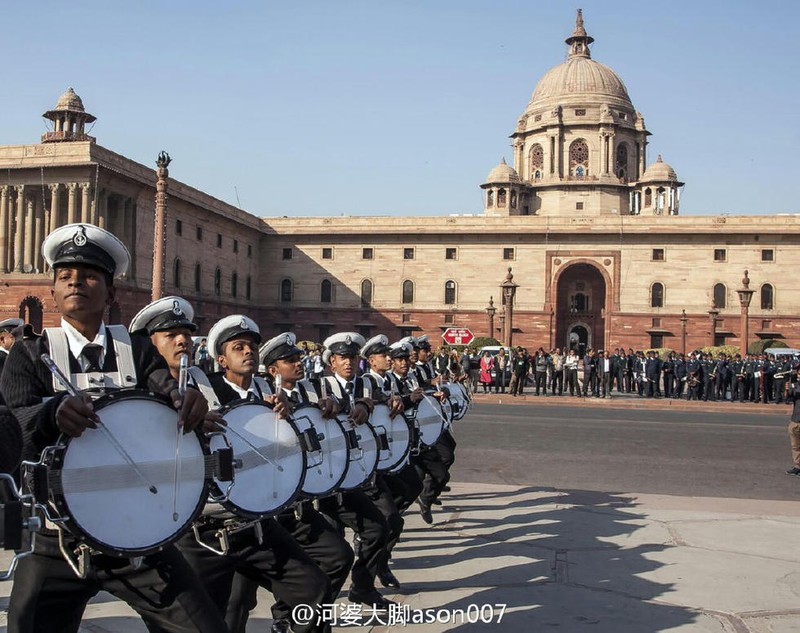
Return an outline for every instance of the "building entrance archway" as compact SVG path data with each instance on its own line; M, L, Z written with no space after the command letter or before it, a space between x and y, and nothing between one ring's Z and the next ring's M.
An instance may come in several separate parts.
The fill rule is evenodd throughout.
M560 275L557 282L556 309L556 340L559 344L564 343L567 349L573 348L580 356L589 348L602 349L605 343L605 324L604 311L607 293L606 280L598 268L591 264L582 262L577 262L568 266Z

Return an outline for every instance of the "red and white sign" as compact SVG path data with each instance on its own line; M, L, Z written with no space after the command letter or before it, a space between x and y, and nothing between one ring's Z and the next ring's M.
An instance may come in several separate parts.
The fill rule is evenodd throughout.
M448 328L442 335L443 340L450 345L468 345L475 339L473 334L468 328Z

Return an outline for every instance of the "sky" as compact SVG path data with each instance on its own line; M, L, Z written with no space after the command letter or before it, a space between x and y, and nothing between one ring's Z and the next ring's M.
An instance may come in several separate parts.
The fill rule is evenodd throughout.
M0 56L4 61L0 145L33 144L46 129L42 115L70 85L98 119L91 132L101 145L151 167L161 149L173 157L169 175L258 216L420 215L479 214L484 209L480 185L503 156L511 164L510 136L542 74L567 59L565 39L573 30L577 5L554 0L297 0L293 2L178 0L38 2L4 2ZM800 213L795 159L800 138L797 110L800 99L800 4L789 0L635 2L627 0L581 0L586 29L595 39L591 56L620 75L651 133L647 162L661 154L685 183L680 208L683 215Z

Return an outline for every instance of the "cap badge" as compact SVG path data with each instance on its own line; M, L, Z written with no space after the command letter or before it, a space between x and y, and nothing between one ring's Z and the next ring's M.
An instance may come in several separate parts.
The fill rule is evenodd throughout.
M285 339L285 344L288 345L292 345L292 339L291 335L287 335Z
M181 308L178 300L174 300L173 302L173 306L172 311L176 316L184 316L184 312Z
M72 239L74 245L78 247L82 247L86 245L87 239L85 231L85 227L81 225L78 229L74 235Z
M347 345L351 345L352 343L352 339L350 335L347 335L345 339L345 342Z
M242 318L239 324L240 327L245 330L249 330L250 329L244 318Z

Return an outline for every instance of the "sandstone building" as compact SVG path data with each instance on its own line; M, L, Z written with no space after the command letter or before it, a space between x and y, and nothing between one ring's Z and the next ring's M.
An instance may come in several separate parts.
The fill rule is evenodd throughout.
M800 343L800 291L790 280L789 268L800 252L800 220L794 216L680 216L681 181L663 159L648 160L649 131L615 72L591 58L589 37L579 12L566 61L544 74L512 132L513 167L502 161L483 182L485 207L483 215L430 217L257 218L176 180L169 180L165 292L184 296L195 304L202 332L221 316L239 310L254 317L267 335L291 328L303 339L320 340L338 328L353 328L367 335L383 332L391 338L425 332L435 339L448 326L469 327L477 335L502 335L501 285L511 267L515 289L512 342L530 347L683 347L741 343L743 324L738 294L746 270L753 297L747 322L750 338L784 338L790 344ZM133 268L121 285L108 319L126 323L150 297L153 255L155 171L101 146L85 131L94 118L70 88L45 115L54 128L35 145L0 147L0 318L22 315L38 328L56 321L40 250L42 239L53 228L74 221L93 222L118 234L133 253ZM495 318L488 318L489 298L494 298Z

